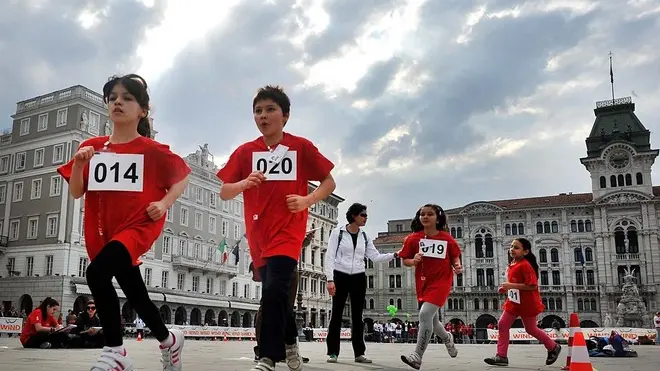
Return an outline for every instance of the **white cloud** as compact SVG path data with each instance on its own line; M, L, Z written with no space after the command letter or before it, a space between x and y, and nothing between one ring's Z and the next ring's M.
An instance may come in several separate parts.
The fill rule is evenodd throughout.
M171 0L167 4L162 24L148 31L145 39L137 50L137 56L141 57L142 63L138 71L143 77L154 84L162 74L168 70L179 53L194 41L201 40L212 30L216 28L224 22L234 6L238 4L241 0L225 0L221 1L207 0L185 1Z

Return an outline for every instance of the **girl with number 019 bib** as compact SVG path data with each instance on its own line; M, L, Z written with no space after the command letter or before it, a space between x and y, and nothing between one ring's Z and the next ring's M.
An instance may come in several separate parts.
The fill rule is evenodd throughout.
M168 146L150 139L149 100L146 83L142 77L132 74L121 77L112 77L103 88L103 98L108 107L108 115L113 123L112 135L92 138L81 143L72 160L56 170L69 184L71 195L77 199L84 195L84 234L86 248L91 261L86 272L87 283L94 298L106 341L100 357L90 370L130 371L134 368L122 343L119 300L111 279L115 277L128 301L160 343L163 369L169 371L181 370L184 335L179 329L168 330L160 316L159 310L150 299L139 269L139 257L147 252L160 234L164 225L167 210L186 189L190 169L183 159L170 151Z
M450 293L453 282L454 273L458 274L462 272L460 247L448 231L446 216L440 205L428 204L418 210L411 224L412 233L406 237L403 247L399 255L405 266L415 266L415 275L417 299L420 304L418 337L415 351L408 356L402 355L401 360L412 368L417 369L421 368L422 358L433 333L441 338L452 358L456 357L458 353L451 336L445 329L439 318L439 310L445 303Z
M498 324L499 333L498 335L497 352L495 356L484 360L488 365L508 366L507 354L509 343L509 331L514 321L520 316L527 333L543 343L548 351L546 365L551 365L557 360L562 348L542 330L537 327L537 317L544 309L538 288L538 282L539 268L535 256L531 251L531 242L524 238L518 238L513 241L509 250L509 254L512 259L507 270L507 281L500 286L499 292L507 295L502 314Z

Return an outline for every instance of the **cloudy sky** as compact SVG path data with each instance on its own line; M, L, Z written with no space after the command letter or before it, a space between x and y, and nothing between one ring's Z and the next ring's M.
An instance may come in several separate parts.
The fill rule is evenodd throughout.
M411 217L421 203L436 202L448 208L480 200L590 191L589 175L578 161L585 153L584 140L593 122L595 102L610 98L608 53L612 50L617 96L633 96L640 120L653 132L652 143L660 147L658 133L660 90L660 0L548 0L544 1L478 0L185 0L9 0L0 2L0 106L3 127L10 127L15 102L79 83L99 91L110 74L137 72L145 76L151 87L158 138L183 155L195 151L199 144L208 143L219 165L241 143L259 136L251 116L251 100L256 89L265 84L281 84L292 98L292 116L287 128L290 132L310 138L336 165L337 193L350 202L368 203L371 233L384 229L387 219Z

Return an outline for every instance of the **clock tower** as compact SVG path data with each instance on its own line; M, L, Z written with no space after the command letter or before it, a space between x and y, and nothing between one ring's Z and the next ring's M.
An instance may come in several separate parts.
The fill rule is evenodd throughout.
M591 174L593 198L595 201L611 194L623 191L643 194L649 197L653 197L651 173L652 166L659 153L658 149L651 149L650 142L650 131L646 129L635 114L635 105L630 97L621 98L597 102L594 111L596 118L589 136L586 140L587 157L581 158L581 162Z

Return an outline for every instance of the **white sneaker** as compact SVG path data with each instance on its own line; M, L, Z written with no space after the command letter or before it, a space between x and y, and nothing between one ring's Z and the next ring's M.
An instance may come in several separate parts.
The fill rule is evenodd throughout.
M171 329L170 332L174 338L174 342L172 346L168 348L164 348L160 345L162 359L161 360L163 367L163 371L182 371L182 357L181 355L185 340L184 335L182 331L178 329Z
M302 359L299 354L298 347L297 343L292 345L286 345L286 363L290 371L301 371L303 367Z
M102 353L97 361L90 369L90 371L115 371L119 370L124 371L133 371L133 365L130 359L126 356L126 352L125 348L122 355L122 352L106 346L102 349Z
M447 349L449 355L453 358L457 357L458 353L458 351L454 344L453 340L449 340L451 341L445 343L445 345Z

